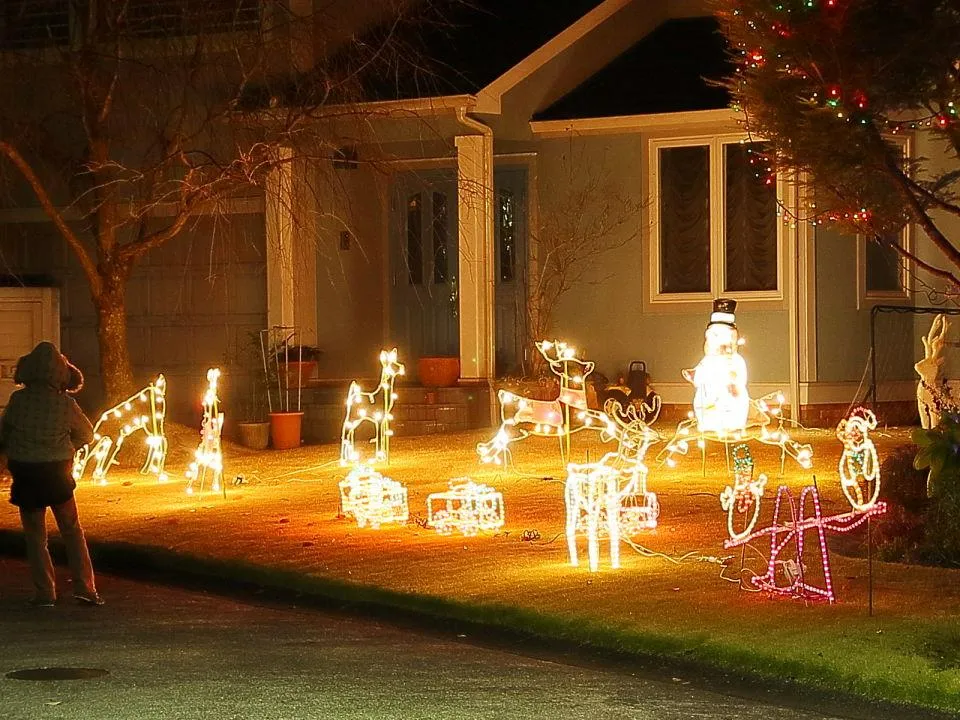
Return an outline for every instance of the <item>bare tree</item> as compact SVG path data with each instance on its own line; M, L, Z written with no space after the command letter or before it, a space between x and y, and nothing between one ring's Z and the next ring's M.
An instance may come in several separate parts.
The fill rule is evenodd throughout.
M561 161L561 172L551 177L545 195L556 198L554 206L546 209L537 230L532 233L532 259L527 280L527 290L521 310L530 346L536 340L548 338L552 330L557 306L573 287L590 281L601 261L611 252L636 240L641 232L641 213L646 204L640 196L627 192L613 176L606 158L593 161L586 159L585 152L571 141L569 149ZM534 375L542 374L544 362L538 353L533 355L525 371Z
M128 394L135 384L127 345L126 288L134 266L145 254L178 236L198 212L217 213L235 196L270 192L269 176L281 166L307 159L331 159L342 144L335 126L361 127L369 118L362 100L373 79L396 75L400 63L415 64L414 51L401 40L403 28L434 19L438 1L377 0L359 12L352 0L328 0L319 11L299 16L290 10L298 3L249 0L13 0L4 4L7 25L0 65L0 171L24 181L81 266L97 313L101 371L107 396L113 400ZM378 30L361 34L343 24L352 15L357 23L376 20Z

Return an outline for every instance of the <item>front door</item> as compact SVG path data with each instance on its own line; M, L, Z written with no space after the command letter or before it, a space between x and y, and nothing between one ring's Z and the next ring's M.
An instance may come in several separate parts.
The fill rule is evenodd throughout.
M458 251L456 173L452 170L406 173L397 177L392 198L391 247L391 338L397 345L410 373L415 375L416 357L436 355L457 356L459 352L458 295Z

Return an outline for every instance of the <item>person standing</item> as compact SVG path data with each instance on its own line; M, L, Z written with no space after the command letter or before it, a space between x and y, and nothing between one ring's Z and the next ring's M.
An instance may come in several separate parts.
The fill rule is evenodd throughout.
M47 544L46 509L51 508L64 542L73 581L73 597L82 603L92 605L105 604L96 589L94 573L74 496L76 485L72 473L73 456L77 448L94 440L92 426L72 396L82 388L82 373L66 359L52 343L42 341L28 354L20 358L15 369L14 382L24 386L13 393L0 421L0 452L6 454L12 481L10 502L19 509L35 593L31 604L43 607L53 606L57 598L54 569Z

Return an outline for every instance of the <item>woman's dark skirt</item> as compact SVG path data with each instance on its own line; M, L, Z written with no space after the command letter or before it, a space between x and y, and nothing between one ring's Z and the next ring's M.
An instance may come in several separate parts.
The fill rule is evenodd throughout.
M73 497L76 484L72 476L72 460L47 462L23 462L10 459L8 463L8 469L13 479L10 498L11 503L24 510L35 510L62 504Z

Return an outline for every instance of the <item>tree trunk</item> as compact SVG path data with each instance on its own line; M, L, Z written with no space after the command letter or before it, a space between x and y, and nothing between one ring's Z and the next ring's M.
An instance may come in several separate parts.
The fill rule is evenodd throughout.
M127 344L127 331L125 302L126 278L111 278L116 282L106 282L98 296L94 296L94 303L97 310L98 322L98 335L100 355L100 370L107 401L113 405L132 395L136 389Z

